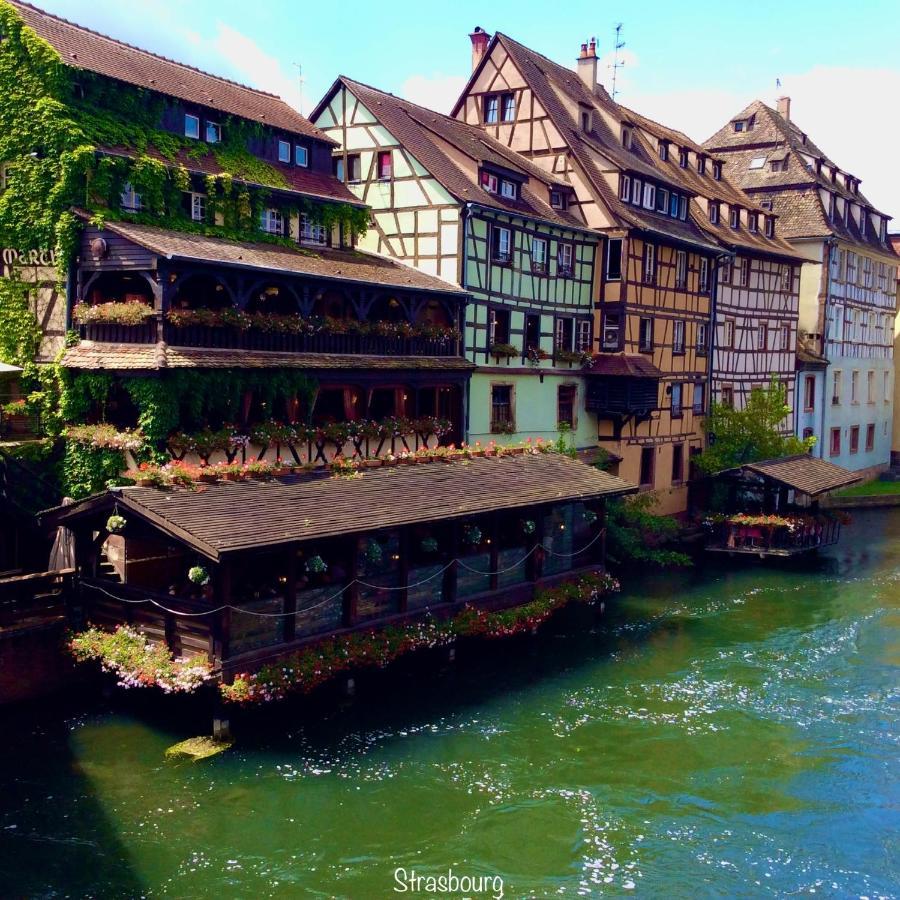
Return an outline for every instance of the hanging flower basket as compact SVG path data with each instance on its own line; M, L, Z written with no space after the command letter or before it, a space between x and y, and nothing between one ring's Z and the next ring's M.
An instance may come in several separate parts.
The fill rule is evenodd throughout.
M592 525L596 522L598 518L597 513L591 510L585 510L583 514L583 519L588 525Z
M429 554L437 552L439 548L438 541L433 537L427 537L422 539L420 546L421 550L425 553L429 553Z
M373 565L378 565L382 563L383 559L383 550L380 544L374 538L370 538L367 542L364 554L366 561Z
M325 573L328 568L327 564L320 555L313 555L306 561L305 568L308 573L316 575Z
M206 568L201 566L194 566L189 569L188 574L188 579L193 583L202 586L208 584L210 580L210 576Z
M526 535L530 535L534 534L536 529L536 525L535 520L522 520L521 525L522 532Z
M113 514L107 519L106 526L107 531L112 534L116 534L123 531L127 523L125 518L117 514Z
M480 544L482 540L482 530L477 526L465 526L463 534L465 542L473 546Z

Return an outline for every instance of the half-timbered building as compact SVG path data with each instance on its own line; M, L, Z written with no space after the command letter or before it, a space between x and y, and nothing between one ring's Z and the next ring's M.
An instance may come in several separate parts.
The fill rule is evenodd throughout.
M581 365L592 349L592 288L597 238L568 207L575 200L570 187L474 127L341 76L313 112L313 122L340 145L334 156L335 169L358 198L372 208L372 227L360 245L461 284L472 297L466 315L465 342L468 357L476 366L469 394L467 435L470 441L555 437L561 422L571 429L577 447L596 446L597 419L585 411L585 383Z
M897 302L893 273L898 263L887 237L889 217L878 211L860 191L860 179L836 165L791 118L790 99L783 97L775 110L758 100L750 104L703 144L711 153L724 160L727 175L755 201L778 215L780 233L806 261L801 270L799 328L811 350L829 361L824 405L815 427L804 420L799 433L811 428L818 441L814 453L852 470L874 474L889 464L893 405L893 357L892 334Z
M575 193L569 211L606 236L596 281L594 362L589 373L588 406L600 418L600 445L621 458L620 473L657 493L659 511L680 512L686 508L689 457L703 447L702 423L709 396L711 310L716 259L724 250L717 240L696 224L690 209L697 190L660 158L660 149L635 114L616 104L597 81L596 44L583 45L575 73L500 33L491 37L478 28L473 34L473 74L451 114L497 138L502 144L530 158L553 177L567 182Z

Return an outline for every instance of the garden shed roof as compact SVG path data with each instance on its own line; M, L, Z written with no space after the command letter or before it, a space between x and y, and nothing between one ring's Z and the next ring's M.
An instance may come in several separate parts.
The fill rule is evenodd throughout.
M728 470L727 474L734 473L752 473L782 486L793 489L808 496L813 497L862 481L862 476L858 473L845 469L830 462L807 454L800 454L787 457L749 463L735 469Z

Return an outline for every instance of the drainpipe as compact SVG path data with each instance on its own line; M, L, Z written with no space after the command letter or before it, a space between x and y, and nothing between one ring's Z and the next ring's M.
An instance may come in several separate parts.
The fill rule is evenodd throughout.
M830 237L825 240L826 256L828 258L824 260L824 275L825 301L822 308L821 345L821 355L827 359L826 348L828 320L827 313L830 300L831 278L830 274L831 268L831 259L837 243L835 237ZM828 402L827 395L827 370L830 365L829 359L823 372L823 398L820 420L821 439L819 443L819 458L824 459L824 445L826 438L826 406Z
M471 211L471 204L466 202L461 211L463 237L460 258L461 271L460 284L463 290L467 290L467 251L469 231L469 222ZM468 444L470 425L470 391L471 377L465 381L463 393L464 407L463 440ZM461 340L464 356L466 351L465 334L465 321L468 302L466 299L462 305Z

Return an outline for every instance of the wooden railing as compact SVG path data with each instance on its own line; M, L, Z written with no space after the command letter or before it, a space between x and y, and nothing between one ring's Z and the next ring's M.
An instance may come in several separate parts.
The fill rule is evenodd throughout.
M5 628L35 624L64 617L66 613L66 603L72 586L73 568L55 571L14 575L0 578L0 628Z

